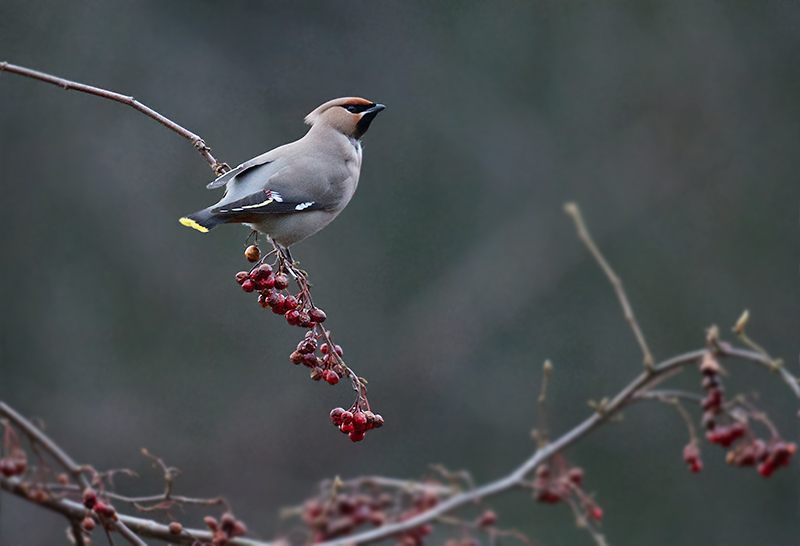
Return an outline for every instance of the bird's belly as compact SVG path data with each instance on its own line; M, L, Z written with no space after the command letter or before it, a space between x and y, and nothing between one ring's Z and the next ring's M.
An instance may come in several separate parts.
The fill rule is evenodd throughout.
M326 226L338 215L327 211L310 211L303 213L297 213L269 215L257 223L246 223L253 229L270 237L284 247L288 247L312 235Z

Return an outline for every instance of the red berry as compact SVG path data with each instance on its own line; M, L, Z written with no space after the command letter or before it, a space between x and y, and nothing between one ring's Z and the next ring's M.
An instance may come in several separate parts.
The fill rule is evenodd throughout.
M95 505L97 501L97 496L95 491L92 487L87 487L84 491L82 495L82 501L84 505L87 509L92 509Z
M321 309L317 308L313 308L309 311L309 315L312 321L317 323L321 323L325 321L327 317L325 313Z
M601 520L603 516L603 512L601 508L595 506L590 510L589 510L588 514L587 514L589 518L594 520L597 521Z
M349 437L352 442L358 442L364 439L365 435L365 432L361 431L362 432L353 431L349 433Z
M299 321L298 321L300 314L296 309L292 309L287 312L285 316L288 323L289 324L294 326L298 325Z
M243 271L236 273L236 279L237 283L241 285L249 277L249 273L244 271Z
M323 355L327 355L329 352L329 347L327 343L323 343L321 347L320 346L320 351Z
M255 282L258 289L263 291L264 290L268 290L274 287L274 276L271 274L267 274L267 275L257 279Z
M367 419L363 412L358 411L353 414L353 424L354 430L358 432L362 432L366 430Z
M209 530L213 531L217 531L218 527L218 524L215 518L211 516L207 516L205 517L204 518L204 522L209 529Z
M335 345L335 351L341 358L343 355L343 350L341 346L337 345Z
M375 414L375 416L372 424L373 424L374 428L379 428L383 426L384 424L384 418L379 414Z
M339 377L337 373L332 370L326 370L323 374L323 379L331 385L336 385L339 381Z
M497 520L497 514L492 510L486 510L480 517L477 522L478 527L485 527L490 526L495 524Z
M172 521L169 525L169 532L172 534L180 534L182 531L182 525L178 522Z
M282 273L278 273L275 277L275 283L274 285L277 290L282 290L288 287L289 283L288 279L286 275Z
M581 468L576 467L569 469L567 474L568 480L575 485L579 487L581 486L584 472Z
M91 516L87 516L82 520L82 525L83 529L90 532L94 529L96 525L94 520Z
M345 411L342 415L342 421L344 424L348 424L352 422L353 420L353 415L354 414L349 411Z
M298 301L296 297L292 295L286 297L286 305L289 309L293 309L297 308L298 304Z
M352 422L347 423L343 422L339 427L341 432L344 433L349 433L354 432L354 430Z
M771 464L768 460L759 465L757 469L759 473L765 478L771 476L775 468Z
M244 280L242 284L242 288L244 291L249 293L254 291L256 287L255 283L252 279L248 278L249 279Z
M6 477L10 477L14 475L16 470L16 465L9 459L4 458L0 460L0 474Z

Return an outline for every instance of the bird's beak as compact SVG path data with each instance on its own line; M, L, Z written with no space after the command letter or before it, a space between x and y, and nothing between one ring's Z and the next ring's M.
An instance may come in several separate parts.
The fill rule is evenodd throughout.
M382 104L375 104L374 106L362 112L361 116L356 125L356 130L357 138L360 138L366 132L376 115L386 107Z

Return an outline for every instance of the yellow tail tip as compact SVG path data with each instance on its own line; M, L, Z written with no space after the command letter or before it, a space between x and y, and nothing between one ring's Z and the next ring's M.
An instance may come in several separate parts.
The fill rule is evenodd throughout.
M209 229L201 225L195 221L187 217L179 218L179 222L183 225L197 230L203 233L209 232Z

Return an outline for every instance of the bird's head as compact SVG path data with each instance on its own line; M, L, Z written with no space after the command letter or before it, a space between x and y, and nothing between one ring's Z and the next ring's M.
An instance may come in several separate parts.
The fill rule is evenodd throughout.
M329 126L337 130L346 136L360 139L366 132L375 116L386 107L381 104L377 104L362 98L352 97L333 99L323 104L306 116L305 123L313 127L321 125Z

